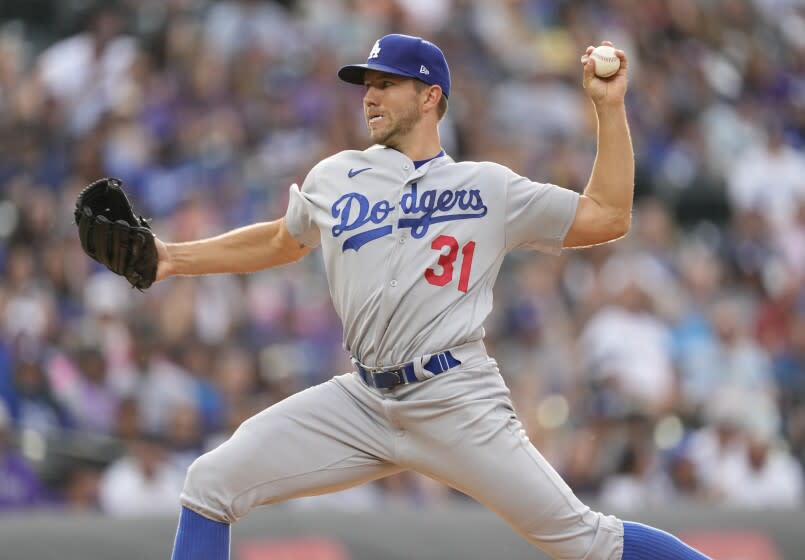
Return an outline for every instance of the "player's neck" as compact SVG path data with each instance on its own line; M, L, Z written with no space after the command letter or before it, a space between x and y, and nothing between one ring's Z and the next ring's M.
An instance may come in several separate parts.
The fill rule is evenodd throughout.
M420 161L435 157L442 149L438 129L434 127L428 127L418 126L411 130L409 133L399 140L393 148L401 152L413 161Z

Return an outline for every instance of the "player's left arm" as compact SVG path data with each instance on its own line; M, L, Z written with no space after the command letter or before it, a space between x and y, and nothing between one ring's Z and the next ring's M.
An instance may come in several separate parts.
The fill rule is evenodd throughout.
M182 243L166 243L157 238L156 242L159 262L156 277L157 281L176 275L194 276L198 275L232 273L244 274L288 264L299 260L313 250L295 239L288 231L284 217L274 221L257 223L229 231L214 237Z
M598 78L594 72L595 63L589 56L593 49L590 45L582 57L584 89L594 105L598 121L597 154L589 181L579 201L574 220L563 242L563 247L579 247L600 244L622 237L629 231L631 224L632 203L634 191L634 157L625 108L628 62L624 52L616 49L616 53L622 63L616 74L608 78ZM601 44L612 45L606 41Z

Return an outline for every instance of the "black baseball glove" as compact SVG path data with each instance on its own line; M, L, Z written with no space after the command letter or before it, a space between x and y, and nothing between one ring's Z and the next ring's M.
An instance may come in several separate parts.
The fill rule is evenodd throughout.
M113 272L126 278L133 287L143 290L151 286L157 275L158 255L154 236L146 219L141 216L136 215L130 202L121 187L121 181L113 178L102 178L85 187L77 198L74 216L82 248L91 258L104 265Z

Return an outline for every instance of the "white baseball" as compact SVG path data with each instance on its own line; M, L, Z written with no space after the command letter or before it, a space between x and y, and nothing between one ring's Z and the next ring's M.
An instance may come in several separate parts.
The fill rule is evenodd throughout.
M616 54L614 47L602 45L595 47L590 56L595 60L595 74L599 77L605 78L613 75L620 69L620 60Z

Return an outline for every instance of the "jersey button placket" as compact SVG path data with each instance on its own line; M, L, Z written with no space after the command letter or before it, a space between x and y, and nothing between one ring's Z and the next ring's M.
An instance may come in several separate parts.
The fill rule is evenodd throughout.
M395 227L397 229L398 239L398 244L402 246L405 242L405 234L401 231ZM389 282L390 287L395 288L399 285L398 280L395 278ZM408 171L411 169L411 165L407 162L402 165L402 170ZM398 204L395 220L398 221L400 216L399 215L400 209ZM400 191L398 196L401 198L404 191L404 187L408 184L406 183Z
M398 298L392 291L400 284L396 277L399 273L398 266L400 257L395 254L397 249L401 249L398 238L398 243L392 243L390 250L390 257L383 269L384 275L383 294L381 298L378 326L377 341L381 341L386 332ZM400 217L400 200L403 193L407 178L410 174L411 164L405 161L398 169L402 169L404 173L400 173L400 185L397 190L397 200L394 206L394 213L391 217L393 230L399 234L397 225Z

